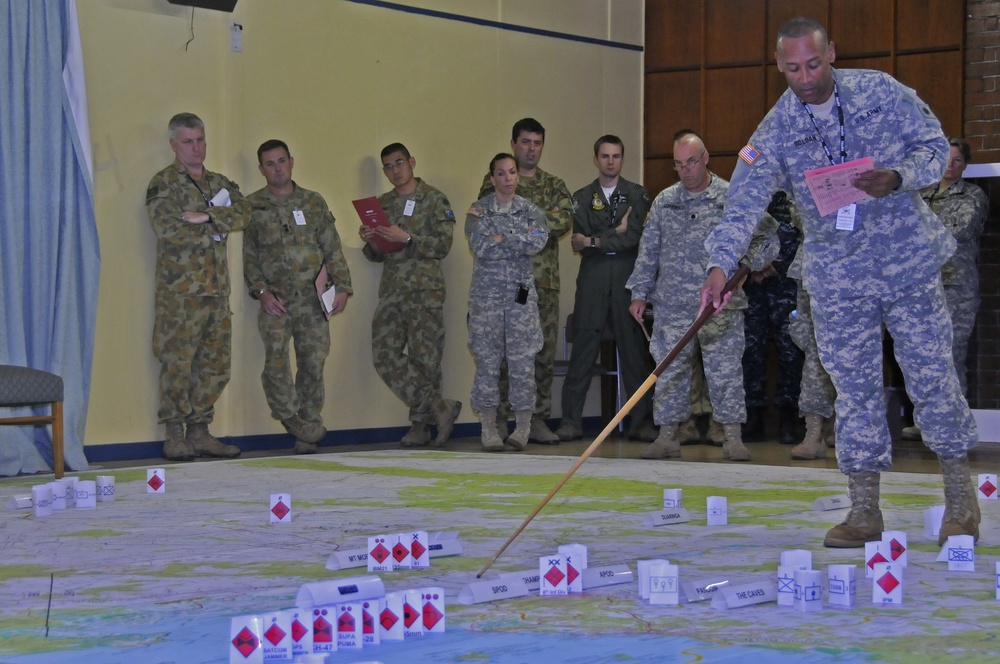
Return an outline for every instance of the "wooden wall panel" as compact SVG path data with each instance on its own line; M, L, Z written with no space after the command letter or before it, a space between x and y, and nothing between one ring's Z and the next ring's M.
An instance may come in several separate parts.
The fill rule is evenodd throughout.
M852 58L840 58L838 54L835 67L847 69L847 68L872 69L882 71L890 74L895 75L892 64L892 58L889 56L883 56Z
M652 73L646 75L645 124L645 156L654 157L666 155L672 152L673 134L681 128L690 128L700 132L701 124L701 76L699 71L682 71L678 72Z
M647 71L663 68L699 67L702 59L703 28L701 0L646 0L646 14L645 67Z
M961 136L963 131L962 102L962 54L956 51L905 55L899 56L897 60L897 79L916 90L921 99L929 105L941 122L944 132L949 136Z
M718 65L757 64L765 57L765 49L760 36L764 34L765 14L765 0L706 0L706 64L710 66Z
M727 180L730 180L738 158L733 155L718 155L712 154L710 150L710 168L712 172Z
M766 46L765 57L773 59L778 30L788 21L797 17L803 16L815 19L826 25L828 21L829 5L828 0L770 0L768 7Z
M646 186L651 196L654 197L665 188L678 181L678 177L672 166L672 158L663 158L659 159L646 159L644 162L644 186Z
M752 67L713 69L706 71L705 115L706 119L703 135L709 148L718 152L736 152L743 147L767 110L765 90L765 69L763 65Z
M896 40L896 48L901 51L937 48L958 48L962 45L964 29L964 13L963 3L959 0L898 0Z
M830 39L834 42L838 56L862 55L890 51L894 16L892 0L834 0L831 4L831 17L826 26Z

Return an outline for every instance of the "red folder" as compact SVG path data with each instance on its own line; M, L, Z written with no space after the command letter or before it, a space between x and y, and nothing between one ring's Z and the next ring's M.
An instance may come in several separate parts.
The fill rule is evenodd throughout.
M370 228L387 227L391 225L376 196L352 201L363 225ZM405 247L405 243L393 242L377 236L372 241L383 253L391 253L400 250Z

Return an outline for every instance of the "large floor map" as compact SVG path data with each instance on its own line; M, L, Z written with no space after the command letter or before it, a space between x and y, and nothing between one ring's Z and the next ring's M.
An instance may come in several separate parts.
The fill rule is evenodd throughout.
M817 512L811 509L816 498L845 493L844 477L834 470L591 458L499 558L485 577L537 567L538 558L571 541L587 545L591 566L623 564L635 571L638 559L664 558L680 566L682 579L774 577L781 550L811 549L816 570L835 563L859 564L857 606L806 614L772 603L731 610L714 609L706 602L657 607L639 599L636 583L608 586L570 597L528 597L467 606L455 599L572 463L573 458L419 451L391 451L188 464L167 467L165 495L146 494L146 469L116 470L117 500L90 510L68 510L37 520L26 510L5 510L0 530L0 663L139 662L146 664L227 662L230 617L292 607L300 585L318 580L367 574L364 568L328 571L325 564L333 551L366 548L367 536L411 530L458 531L465 550L461 556L432 558L430 568L382 574L387 591L441 585L447 596L447 632L331 656L331 662L692 662L697 661L898 662L994 659L1000 651L1000 603L995 598L995 563L1000 556L1000 509L986 501L975 572L948 572L936 545L923 537L922 510L941 502L940 477L900 473L884 474L882 496L887 528L908 532L910 562L905 571L903 605L890 608L871 604L871 585L861 570L863 551L823 549L823 531L843 518L844 511ZM690 522L660 527L644 526L644 516L661 508L663 488L682 488ZM294 516L290 524L269 524L269 495L289 492ZM728 526L706 526L704 502L710 494L728 498ZM2 504L38 480L19 478L0 482Z

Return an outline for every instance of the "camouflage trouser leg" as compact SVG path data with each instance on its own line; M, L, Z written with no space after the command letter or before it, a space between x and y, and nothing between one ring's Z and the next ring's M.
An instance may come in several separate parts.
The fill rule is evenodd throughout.
M486 301L474 300L470 305L469 328L469 345L477 365L470 402L478 413L484 408L492 408L498 404L503 393L499 381L501 360L506 358L511 378L508 391L509 402L515 410L534 410L536 389L533 370L536 354L543 345L536 301L531 299L523 305L512 302Z
M444 349L445 331L443 316L443 305L446 294L442 291L419 291L381 298L372 321L372 345L374 366L379 375L392 392L410 408L409 421L436 424L432 406L441 398L441 361Z
M806 291L800 287L797 297L796 316L789 321L789 335L795 343L804 353L798 404L801 415L816 414L828 419L833 416L836 393L829 375L823 367L819 356L813 324L810 299Z
M158 414L159 423L172 422L193 424L210 423L214 416L214 405L230 379L231 319L228 297L181 296L170 294L158 294L155 301L156 315L154 323L153 346L154 355L161 364L159 381L160 407Z
M969 340L972 333L980 302L977 284L972 286L945 286L944 290L948 308L952 322L953 336L953 359L963 394L967 393L967 368L966 364Z
M726 308L712 316L697 334L702 353L705 372L713 410L713 418L721 424L733 424L746 422L746 405L741 361L743 356L744 338L743 310Z
M533 411L540 417L547 418L551 415L553 372L558 335L559 317L559 290L539 288L537 305L543 340L543 346L534 358L534 378L536 386L536 404ZM505 359L500 368L500 386L501 402L499 410L502 416L509 418L510 405L505 396L509 390L508 367Z
M330 336L328 323L323 315L315 295L307 294L283 298L289 314L278 317L267 314L261 309L258 314L258 327L265 350L265 363L261 377L264 391L274 419L282 421L297 414L306 421L322 423L321 410L325 399L324 366L330 347ZM289 350L290 339L295 346L296 372L293 382Z
M893 338L896 357L903 372L908 394L914 403L914 419L926 444L939 455L948 458L963 454L977 443L978 436L974 420L961 392L951 355L952 334L941 283L937 280L911 286L890 296L820 300L813 294L813 312L820 355L837 391L836 451L841 472L886 472L891 466L891 440L888 428L883 384L882 337L883 322Z
M689 343L693 348L691 364L690 411L692 415L711 415L713 410L708 388L708 384L706 380L701 348L696 337ZM664 357L669 349L663 353Z

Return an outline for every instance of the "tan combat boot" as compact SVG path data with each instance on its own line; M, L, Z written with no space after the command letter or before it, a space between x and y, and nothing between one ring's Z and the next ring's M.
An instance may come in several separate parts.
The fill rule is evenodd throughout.
M945 509L939 533L938 546L943 546L950 535L972 535L976 542L979 537L980 509L975 487L971 479L968 459L966 455L949 459L939 458L944 480Z
M460 413L462 408L462 403L451 399L441 399L435 406L435 416L437 428L437 435L435 439L435 446L439 447L445 444L451 436L456 420Z
M297 415L294 415L282 421L282 424L288 433L298 440L308 443L316 443L322 440L328 431L320 424L313 422L306 421Z
M555 445L561 442L559 436L552 432L542 417L533 415L530 421L530 426L528 439L534 443ZM517 417L517 412L514 416Z
M241 452L239 447L223 443L210 434L207 424L202 423L188 425L186 439L192 446L197 454L204 456L210 456L222 458L234 458L240 456Z
M503 438L497 433L497 408L484 408L480 410L481 428L481 442L483 451L496 452L504 450L504 443Z
M723 427L718 421L713 418L709 418L709 426L706 435L706 441L707 443L716 447L723 447L725 443L726 437L725 431Z
M654 442L646 446L640 453L640 458L647 459L679 458L681 456L680 443L676 436L678 426L677 422L676 423L662 424L658 436Z
M823 427L823 436L825 443L828 448L835 448L836 438L836 416L834 415L825 420Z
M162 455L166 459L176 461L187 461L192 460L197 456L194 449L184 436L184 427L182 423L168 422L164 425L166 429Z
M821 415L815 414L805 414L806 432L804 440L790 450L791 459L800 460L825 459L826 455L826 445L822 439L823 427L823 419Z
M504 445L518 451L522 451L526 449L529 438L533 429L533 416L532 411L526 410L521 411L515 411L515 431L504 441Z
M749 451L742 442L742 425L738 423L724 424L722 426L725 435L725 441L723 445L723 458L733 461L751 461L751 456Z
M697 444L701 444L701 434L698 428L696 419L693 415L680 424L676 436L681 445Z
M414 421L409 429L400 440L401 447L419 447L428 445L430 442L430 430L427 423Z
M844 522L832 528L827 532L823 546L830 548L863 548L866 542L880 540L884 527L883 518L879 507L880 485L880 473L874 472L849 473L849 494L852 506Z

